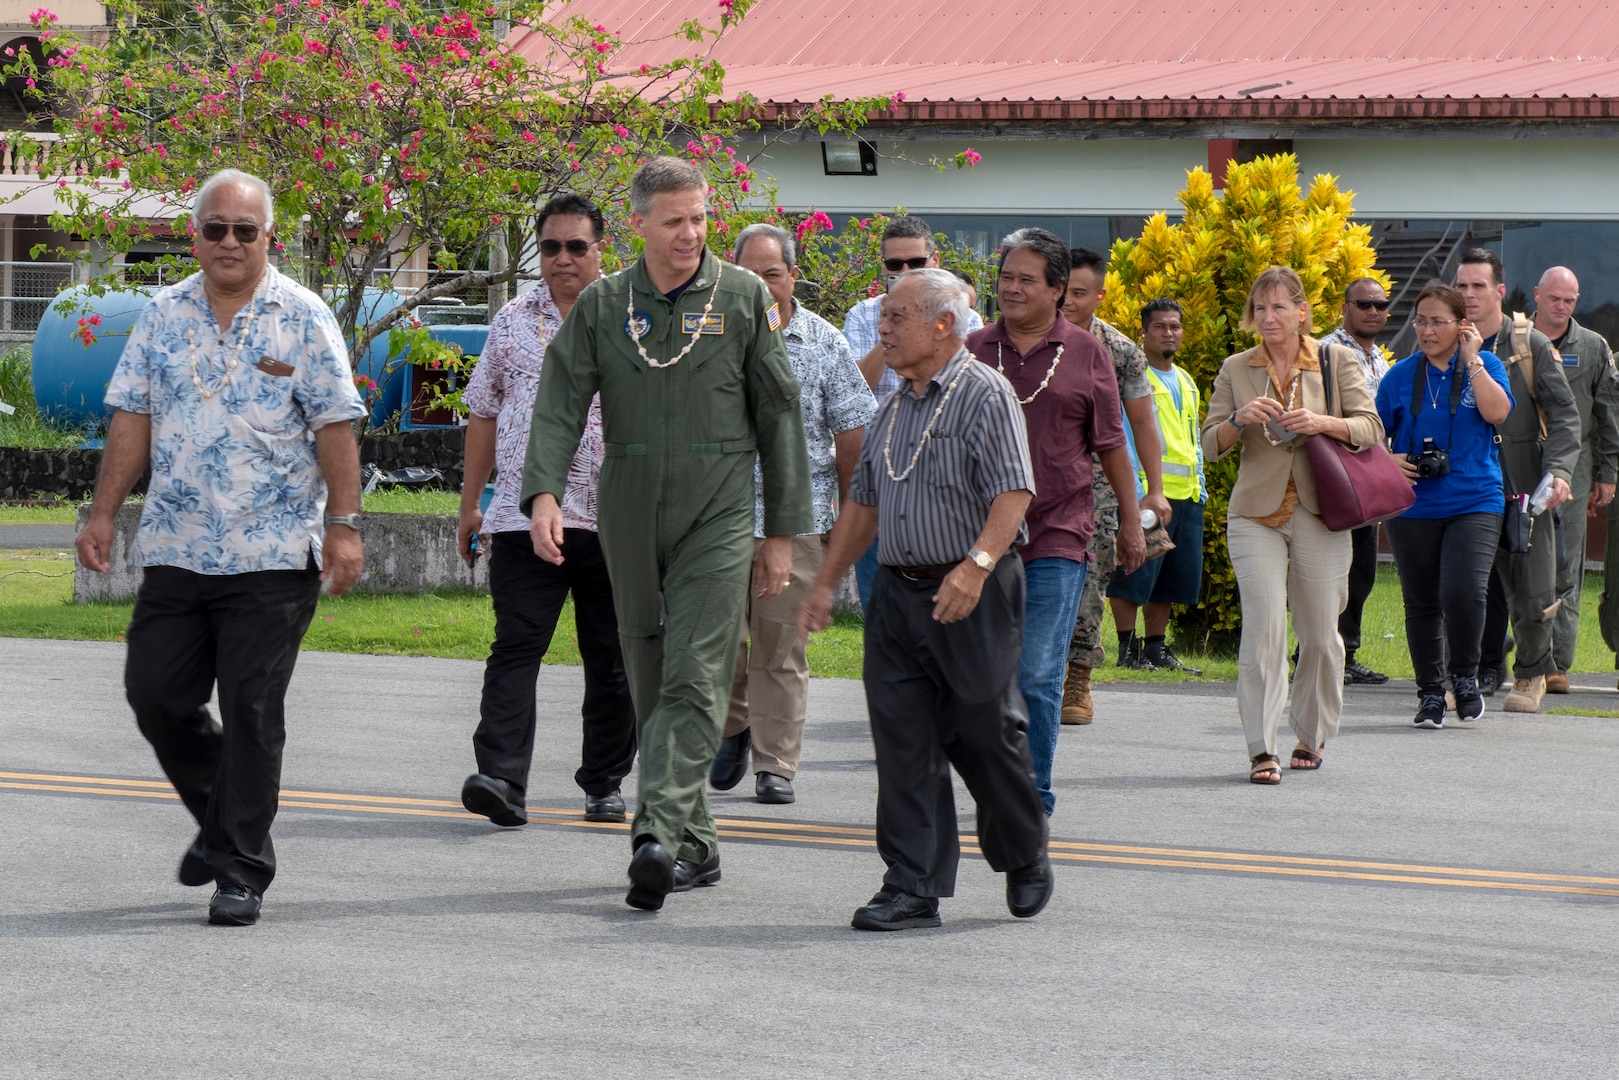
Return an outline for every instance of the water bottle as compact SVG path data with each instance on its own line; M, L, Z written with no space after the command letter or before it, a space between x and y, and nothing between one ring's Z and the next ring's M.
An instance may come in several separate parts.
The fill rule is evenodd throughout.
M1144 509L1140 511L1140 523L1144 532L1152 529L1158 525L1158 518L1155 512L1150 509Z

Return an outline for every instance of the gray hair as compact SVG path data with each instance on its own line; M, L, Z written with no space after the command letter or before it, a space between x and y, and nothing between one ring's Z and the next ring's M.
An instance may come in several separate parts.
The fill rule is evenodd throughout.
M919 286L918 293L922 312L928 319L936 319L948 312L954 319L953 331L956 338L966 337L970 310L966 286L950 271L938 268L925 268L906 271L898 276L894 288L910 278L916 280Z
M205 180L198 190L194 200L194 216L200 218L205 204L216 190L229 186L244 186L254 189L261 195L264 205L264 219L260 224L266 232L273 226L274 210L273 194L269 184L258 176L236 169L224 169L214 173Z
M791 235L785 230L775 225L767 223L756 223L743 229L737 234L734 245L734 260L740 262L744 248L749 241L756 238L773 240L778 243L782 257L788 270L792 271L796 266L796 245Z
M643 214L649 213L654 196L661 193L680 192L695 190L703 192L706 198L708 183L701 169L687 161L669 156L659 156L651 159L636 170L631 183L631 203L633 211Z

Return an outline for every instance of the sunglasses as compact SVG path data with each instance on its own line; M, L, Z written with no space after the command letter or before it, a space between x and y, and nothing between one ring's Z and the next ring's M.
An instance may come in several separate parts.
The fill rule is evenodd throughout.
M261 232L261 226L252 222L228 222L210 221L200 226L200 235L208 242L217 243L223 240L228 232L233 232L237 240L243 244L251 244L257 240Z
M908 259L883 259L884 268L891 272L899 272L909 269L913 270L924 268L927 264L930 257L919 257Z
M569 255L582 259L588 252L593 243L580 238L574 238L565 242L554 239L544 239L539 242L539 247L542 257L553 258L559 255L565 248Z
M1379 312L1385 312L1390 306L1390 301L1386 299L1382 300L1374 300L1358 299L1351 302L1360 310L1365 311L1375 310Z

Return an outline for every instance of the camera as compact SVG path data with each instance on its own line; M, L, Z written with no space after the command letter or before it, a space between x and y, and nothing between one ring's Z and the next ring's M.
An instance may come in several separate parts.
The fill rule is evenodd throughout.
M1416 466L1419 477L1428 478L1447 475L1450 471L1450 457L1448 449L1437 448L1433 438L1423 438L1421 452L1407 454L1407 460Z

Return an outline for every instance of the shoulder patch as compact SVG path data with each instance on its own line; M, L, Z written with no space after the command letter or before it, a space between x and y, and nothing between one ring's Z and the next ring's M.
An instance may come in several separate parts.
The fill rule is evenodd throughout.
M768 325L771 330L779 330L781 326L781 319L778 305L773 302L768 309L766 315Z

